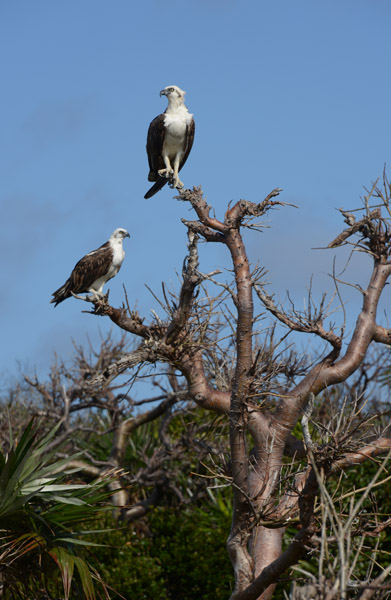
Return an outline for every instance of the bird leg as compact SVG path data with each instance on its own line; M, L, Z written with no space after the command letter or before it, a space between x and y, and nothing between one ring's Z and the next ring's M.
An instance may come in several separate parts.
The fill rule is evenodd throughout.
M71 292L72 296L77 299L82 300L86 302L92 302L92 303L102 299L105 295L94 290L89 290L89 293L90 291L92 295L90 296L86 295L87 296L81 296Z
M72 292L71 293L74 298L88 302L93 302L93 296L81 296Z
M183 188L184 186L183 182L179 179L179 167L183 154L182 152L178 152L175 157L174 164L173 174L170 179L169 185L173 188Z
M165 166L165 169L162 169L158 170L158 172L159 176L164 177L168 179L173 176L174 171L171 165L169 157L165 154L163 154L163 158Z

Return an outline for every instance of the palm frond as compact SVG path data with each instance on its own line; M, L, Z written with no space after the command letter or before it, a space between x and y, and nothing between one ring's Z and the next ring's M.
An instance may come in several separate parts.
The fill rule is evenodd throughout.
M76 454L65 459L56 460L54 450L47 451L48 446L58 431L59 425L44 435L39 435L39 426L31 420L17 442L10 429L9 450L5 455L0 449L0 561L5 589L20 590L21 586L25 589L34 583L38 566L55 562L61 574L65 600L69 599L72 585L78 585L87 600L96 599L93 579L100 581L86 561L78 555L78 547L95 544L78 538L89 523L100 513L111 508L107 501L111 493L105 490L111 475L88 484L63 481L76 469L66 470L67 464L81 454ZM51 559L45 562L45 556Z

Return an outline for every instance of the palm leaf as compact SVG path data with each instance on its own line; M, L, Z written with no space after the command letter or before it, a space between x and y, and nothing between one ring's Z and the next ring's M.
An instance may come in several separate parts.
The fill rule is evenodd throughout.
M81 523L84 526L99 513L111 507L103 505L111 494L103 489L109 482L111 478L102 478L90 484L63 483L64 476L77 471L77 469L66 470L67 464L81 453L59 460L55 460L55 450L47 452L47 447L57 432L60 424L56 425L51 431L42 436L38 436L38 428L31 419L17 442L10 431L10 451L6 454L0 453L0 566L13 563L13 573L20 571L20 582L39 577L40 566L45 563L42 559L45 554L55 561L60 571L63 583L65 600L69 599L76 565L78 576L86 600L96 600L93 581L88 564L76 554L78 546L96 545L77 538L82 533L74 527ZM15 591L20 588L17 579Z
M78 570L78 571L82 585L83 590L86 600L95 600L96 596L95 595L94 587L91 575L86 563L78 557L74 557L74 562Z
M74 568L74 557L66 551L66 548L59 547L55 548L50 551L50 554L56 563L60 570L62 578L63 583L64 595L64 600L69 600L70 590L73 576Z

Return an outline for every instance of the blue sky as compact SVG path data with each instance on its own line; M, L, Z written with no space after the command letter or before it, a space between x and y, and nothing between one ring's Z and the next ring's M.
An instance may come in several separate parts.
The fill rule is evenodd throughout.
M299 209L285 208L268 215L270 230L246 236L250 258L269 269L270 289L283 299L287 288L300 306L312 273L316 293L332 288L329 277L334 255L342 268L346 252L312 250L325 245L339 232L341 221L337 207L352 208L359 205L364 186L369 186L390 159L391 121L390 41L391 4L386 0L201 0L195 1L61 0L3 0L0 4L1 104L0 175L2 286L0 301L1 336L0 367L4 385L19 369L44 373L51 364L54 350L66 360L72 353L72 339L77 343L96 342L110 327L108 320L81 313L87 306L71 298L55 309L49 302L52 292L62 284L79 258L105 241L117 226L128 228L132 238L125 240L126 258L119 275L109 283L111 304L120 305L125 283L131 303L149 320L151 307L159 312L145 284L159 293L162 280L176 284L186 249L186 232L180 218L192 218L189 207L173 199L174 193L167 187L148 202L142 198L148 188L145 143L149 121L165 109L166 101L158 95L163 86L175 83L187 91L187 104L196 121L196 142L181 177L187 187L200 184L221 219L229 202L243 198L260 202L275 186L285 189L281 199L298 205ZM201 248L202 271L229 266L225 248L214 245ZM366 284L370 263L362 256L351 261L346 279ZM361 300L347 289L349 306L355 311Z

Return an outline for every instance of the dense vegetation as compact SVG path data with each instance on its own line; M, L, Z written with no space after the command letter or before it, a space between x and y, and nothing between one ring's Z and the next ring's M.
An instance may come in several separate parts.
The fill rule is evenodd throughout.
M140 519L130 523L118 521L112 509L107 510L107 496L94 486L89 491L84 485L78 489L68 488L66 498L59 482L64 476L60 470L53 478L59 487L56 495L41 486L35 497L27 498L21 514L14 503L12 520L4 511L0 522L3 532L2 578L4 598L61 598L63 568L55 570L53 549L58 546L75 558L75 570L69 598L77 598L82 592L85 569L88 565L92 578L89 585L100 598L109 593L110 598L173 600L226 600L233 589L232 569L226 550L226 540L231 520L232 503L228 487L214 487L215 481L204 477L209 472L200 463L193 448L189 447L187 473L177 465L177 484L186 498L183 505L172 492L165 496L163 502ZM54 459L54 452L43 452L55 434L54 429L44 438L30 424L18 441L9 443L7 456L12 458L12 446L26 460L36 457L35 470L31 462L28 471L33 479L41 478L44 466L46 475L59 468ZM368 560L371 555L377 560L370 566L371 572L387 566L391 556L389 530L383 529L377 534L352 539L352 552L358 551L355 572L356 579L365 579L368 575ZM330 481L327 487L342 515L348 516L353 489L364 490L379 469L374 460L358 465L338 478ZM376 515L391 516L391 479L387 467L380 484L376 485L366 499L356 520L358 530L361 522L370 519L376 530ZM300 583L318 575L319 563L313 554L310 562L304 560L281 580L274 596L281 599L291 590L293 581ZM178 414L171 424L172 435L178 437L185 421L194 435L203 435L207 440L207 432L216 431L216 423L201 418L201 412L192 410L188 415ZM138 428L136 445L143 449L147 443L150 456L156 448L163 418ZM82 445L102 460L105 454L105 439L93 434L86 437ZM20 556L7 570L7 547L11 533L19 543ZM334 544L328 546L327 576L332 578L333 561L338 557ZM10 413L15 419L27 414L15 403ZM125 467L131 468L136 456L129 447ZM87 525L98 533L79 537ZM40 535L40 543L26 547L24 541L36 540ZM70 537L83 540L82 546L72 545ZM27 451L31 448L40 448L39 456ZM97 584L97 573L106 586ZM78 504L76 499L88 501L88 505ZM5 462L3 459L3 488ZM54 463L54 470L47 466ZM92 546L83 546L90 541Z

